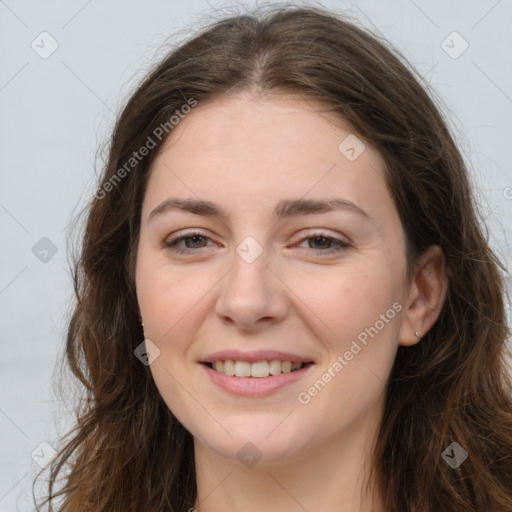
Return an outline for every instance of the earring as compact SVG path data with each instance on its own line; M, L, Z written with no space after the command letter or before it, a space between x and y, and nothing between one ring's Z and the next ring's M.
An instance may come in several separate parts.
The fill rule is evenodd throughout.
M416 330L415 335L419 340L421 337L421 333L418 331L417 332Z
M139 321L140 321L143 332L144 340L146 339L146 335L145 335L143 319L142 318L140 314L139 317Z

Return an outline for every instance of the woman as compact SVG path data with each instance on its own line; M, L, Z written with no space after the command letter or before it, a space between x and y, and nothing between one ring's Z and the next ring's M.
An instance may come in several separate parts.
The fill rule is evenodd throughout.
M217 22L168 55L140 85L123 110L112 136L109 160L89 209L82 249L75 270L76 306L68 329L67 361L86 389L86 403L52 467L49 498L61 497L61 512L266 510L383 511L512 511L512 411L501 266L481 231L464 162L437 107L401 58L369 32L326 10L278 7ZM66 486L55 493L52 483L67 465Z

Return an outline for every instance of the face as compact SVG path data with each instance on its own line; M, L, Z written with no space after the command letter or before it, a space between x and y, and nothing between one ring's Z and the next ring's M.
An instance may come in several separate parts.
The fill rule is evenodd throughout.
M399 331L407 292L405 282L406 266L404 233L392 199L384 181L384 161L368 142L355 137L349 126L315 110L311 104L292 98L257 99L248 95L236 95L198 106L176 126L153 164L143 204L136 270L137 295L146 335L161 351L149 368L165 403L201 446L221 456L234 457L248 441L270 462L328 449L334 443L380 420L386 382L399 344Z

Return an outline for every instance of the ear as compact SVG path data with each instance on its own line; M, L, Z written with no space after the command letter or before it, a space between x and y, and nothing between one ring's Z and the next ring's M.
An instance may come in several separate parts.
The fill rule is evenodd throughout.
M411 282L406 301L399 334L399 345L408 346L418 343L421 339L435 323L443 307L448 287L448 278L446 273L444 253L438 245L432 245L419 258L414 275Z

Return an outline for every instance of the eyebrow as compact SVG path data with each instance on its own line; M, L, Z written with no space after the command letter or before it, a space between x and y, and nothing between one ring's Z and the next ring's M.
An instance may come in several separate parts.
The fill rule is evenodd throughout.
M282 200L275 207L273 214L275 220L279 221L283 219L302 215L326 213L333 211L345 211L356 214L367 220L373 220L364 210L354 203L346 199L338 198L321 200L299 199ZM168 198L158 205L150 214L148 218L148 223L154 218L167 212L174 210L180 210L204 216L217 216L224 220L228 220L229 216L224 210L213 202L197 199L193 199Z

